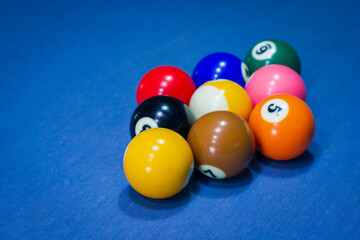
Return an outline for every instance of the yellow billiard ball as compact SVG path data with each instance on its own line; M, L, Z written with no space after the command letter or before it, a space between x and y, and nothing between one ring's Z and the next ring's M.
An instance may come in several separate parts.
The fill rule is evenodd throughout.
M132 187L139 193L147 197L157 199L167 198L173 196L185 188L193 171L194 165L194 159L192 151L186 140L177 133L171 130L163 128L154 128L142 132L133 138L126 149L123 160L123 166L126 178Z

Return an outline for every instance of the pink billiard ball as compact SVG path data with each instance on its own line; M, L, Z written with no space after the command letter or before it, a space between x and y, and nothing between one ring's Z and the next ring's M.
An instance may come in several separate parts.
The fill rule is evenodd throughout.
M292 69L286 66L275 64L272 65L264 66L253 73L250 78L245 87L245 89L250 97L254 106L258 103L263 99L270 96L277 94L287 94L295 96L305 101L306 97L306 88L304 83L302 79L298 73Z

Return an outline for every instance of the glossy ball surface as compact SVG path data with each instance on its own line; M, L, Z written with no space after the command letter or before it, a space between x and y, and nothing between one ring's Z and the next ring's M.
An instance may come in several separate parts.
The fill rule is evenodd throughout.
M155 96L147 99L140 103L136 108L133 113L131 117L130 124L130 134L132 138L139 134L139 133L148 129L155 128L167 128L172 130L178 133L186 139L191 126L194 120L189 108L183 103L179 100L175 98L167 96Z
M246 80L257 70L262 67L268 65L273 64L277 64L284 65L291 68L300 74L301 68L301 64L300 59L297 53L292 46L287 43L283 41L271 39L262 41L254 45L248 52L244 60L244 73L246 73L244 76Z
M157 199L167 198L173 196L182 190L187 184L193 171L194 164L192 151L189 145L184 138L172 130L161 128L154 128L141 133L132 139L125 152L123 160L123 166L126 178L132 187L139 193L147 197Z
M263 98L277 94L288 94L293 95L304 100L306 99L306 88L304 82L300 76L300 75L290 68L282 65L278 65L274 64L260 68L252 75L247 84L245 88L251 99L254 106L260 102Z
M189 106L196 120L197 119L207 113L215 111L229 111L234 113L242 117L247 120L249 117L252 110L252 104L250 99L246 91L238 84L234 82L229 80L222 79L220 80L210 81L205 83L196 90L191 99Z
M176 98L180 100L184 103L188 105L191 97L193 93L196 89L195 85L191 77L187 73L180 69L176 67L170 66L161 66L153 69L148 72L143 76L138 85L136 93L136 100L137 104L139 104L146 99L153 96L162 95L171 96Z
M315 130L315 121L312 112L305 102L295 96L283 94L279 94L267 98L261 101L254 109L251 114L249 122L254 132L258 149L264 156L277 160L288 160L297 157L303 153L310 145L314 136Z
M242 62L239 58L229 53L218 52L220 53L214 53L207 56L200 60L194 69L192 76L197 88L206 82L213 80L222 79L227 79L233 81L237 83L243 87L245 86L245 82L243 76L241 68Z
M255 143L253 133L248 123L244 120L235 114L227 111L219 111L209 113L203 116L196 121L190 130L188 137L188 141L193 151L196 165L200 172L211 178L220 179L233 177L238 174L247 167L251 160L255 147Z

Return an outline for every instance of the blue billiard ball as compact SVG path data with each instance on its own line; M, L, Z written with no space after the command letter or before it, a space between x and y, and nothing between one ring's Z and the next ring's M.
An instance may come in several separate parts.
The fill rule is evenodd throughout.
M200 60L196 66L193 72L192 77L197 87L201 86L204 83L213 80L221 79L225 79L233 81L244 87L246 83L244 79L244 73L246 76L246 65L242 64L242 61L237 57L229 53L220 52L218 53L214 53L207 56Z

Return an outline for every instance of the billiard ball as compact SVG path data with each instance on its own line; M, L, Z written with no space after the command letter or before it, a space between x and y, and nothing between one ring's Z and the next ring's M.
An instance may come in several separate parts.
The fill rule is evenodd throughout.
M314 136L315 130L315 121L312 112L305 102L295 96L284 94L280 94L265 98L257 105L255 107L251 114L249 122L254 132L258 150L267 157L277 160L288 160L296 157L302 154L310 145Z
M300 58L294 48L284 41L271 39L273 40L265 40L258 43L253 46L248 52L244 60L243 68L243 72L246 73L244 77L245 77L246 81L256 70L264 66L272 64L278 64L287 66L291 68L300 74L301 68Z
M136 135L143 131L151 128L155 128L159 127L163 128L167 128L177 132L186 139L189 130L193 122L195 121L188 107L184 103L177 99L169 96L154 96L145 100L138 105L134 111L131 117L130 124L130 134L132 138Z
M210 81L205 83L198 88L194 93L190 101L189 108L190 106L191 111L196 119L207 113L214 111L218 111L223 110L230 111L237 114L247 120L249 118L252 108L252 104L250 99L246 91L238 84L234 82L229 80L222 79L220 80Z
M137 104L139 104L146 99L153 96L162 95L171 96L176 98L188 105L193 92L197 89L191 77L184 71L176 67L170 66L161 66L153 69L148 72L143 76L138 85L136 93L136 100Z
M215 111L207 114L198 119L191 128L187 139L193 152L197 169L204 174L209 177L217 179L229 178L238 174L247 167L252 158L255 147L255 143L253 133L248 123L234 113L226 111Z
M125 152L123 160L123 167L125 175L130 185L139 193L147 197L157 199L167 198L173 196L182 190L188 183L194 167L194 161L192 151L189 145L185 139L175 132L171 130L163 128L154 128L143 132L133 138L130 142Z
M208 81L219 79L227 79L235 82L244 87L245 83L241 69L242 62L239 58L232 54L223 52L217 52L219 53L214 53L207 56L200 60L194 69L192 77L197 87L201 86L203 84Z
M292 69L288 67L281 65L274 64L263 67L259 69L251 76L246 85L245 89L250 97L254 106L263 99L269 96L276 94L288 94L293 95L300 98L305 101L306 97L306 88L304 82L298 73Z

